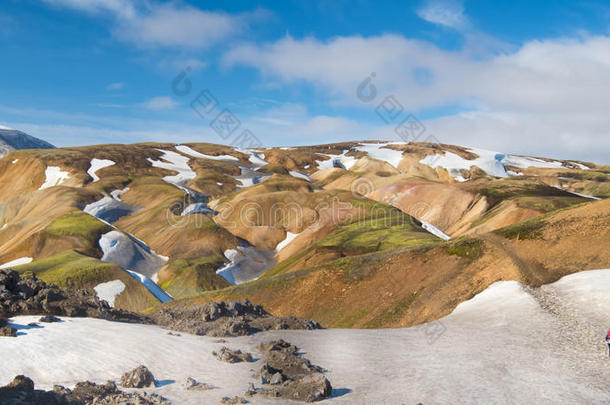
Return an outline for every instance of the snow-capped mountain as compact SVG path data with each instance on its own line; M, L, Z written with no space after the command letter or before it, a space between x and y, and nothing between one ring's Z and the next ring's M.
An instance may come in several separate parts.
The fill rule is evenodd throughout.
M1 126L0 127L0 158L11 152L12 150L19 149L47 149L56 148L52 144L37 138L31 136L21 131Z

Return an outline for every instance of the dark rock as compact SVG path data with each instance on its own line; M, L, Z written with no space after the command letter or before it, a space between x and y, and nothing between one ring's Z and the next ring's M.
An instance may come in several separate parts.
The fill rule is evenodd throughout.
M199 382L194 379L190 377L188 377L183 385L183 389L189 391L198 391L215 389L216 387L212 385L204 383Z
M283 329L321 329L320 325L314 321L291 317L275 317L264 310L262 306L254 304L247 300L236 302L214 302L203 305L188 308L162 307L154 316L156 323L170 329L193 334L219 337L242 336L253 334L261 331Z
M34 391L34 387L35 387L34 383L30 378L23 375L18 375L6 386L9 388L29 392Z
M0 404L5 405L108 405L172 405L166 399L156 394L134 392L130 393L120 391L112 381L103 385L99 385L91 382L81 382L76 384L75 388L71 390L59 385L55 385L52 391L35 390L33 381L26 376L18 376L8 385L0 388Z
M150 387L155 386L155 382L154 377L147 367L142 365L124 374L121 378L121 386L125 388L139 388Z
M76 384L73 390L69 391L68 398L72 401L77 401L83 403L87 403L91 402L95 399L99 399L118 394L120 392L115 383L110 381L103 385L93 383L89 381L81 382Z
M229 363L249 362L253 362L252 356L250 353L242 352L239 350L232 350L226 347L222 347L218 352L211 353L219 360Z
M257 390L252 387L246 392L249 396L258 394L270 397L312 402L321 400L330 396L332 392L332 386L323 373L324 369L314 365L307 359L299 355L297 347L283 340L278 340L259 345L259 349L264 356L259 374L263 387Z
M39 319L39 322L48 323L62 322L61 321L61 319L53 315L45 315Z
M15 327L6 326L1 328L0 329L0 336L7 337L17 337L17 329L13 328Z
M249 402L245 399L245 398L237 396L233 397L223 397L220 402L220 404L226 405L245 404Z
M34 382L26 376L20 375L13 379L13 381L6 386L0 388L0 404L13 405L72 405L70 402L60 395L53 392L47 392L40 390L35 390Z
M112 308L104 301L100 301L95 295L86 290L64 290L54 285L49 285L35 276L29 277L22 277L14 270L0 270L0 326L4 318L20 315L46 315L76 317L90 317L116 321L146 323L152 323L151 319L140 315Z

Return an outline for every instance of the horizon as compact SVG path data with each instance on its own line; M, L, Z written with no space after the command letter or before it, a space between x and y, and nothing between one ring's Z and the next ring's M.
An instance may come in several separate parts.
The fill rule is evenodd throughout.
M606 150L610 150L610 119L605 110L610 98L603 90L608 81L610 41L610 6L601 1L544 3L435 0L400 2L305 2L296 0L279 5L272 2L236 2L219 7L203 1L166 2L141 0L112 1L50 0L20 2L12 0L0 12L0 42L5 59L1 81L0 127L14 128L60 147L114 143L125 144L150 142L230 144L246 130L265 147L298 146L369 140L436 142L529 156L610 163ZM236 125L229 135L213 129L216 118L229 118ZM405 120L423 130L405 137L397 128ZM216 108L203 111L202 96Z

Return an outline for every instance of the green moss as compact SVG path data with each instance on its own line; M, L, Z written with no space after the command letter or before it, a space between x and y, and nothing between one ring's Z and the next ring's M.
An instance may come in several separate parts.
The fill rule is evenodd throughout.
M497 234L509 239L538 239L542 238L542 230L546 223L547 222L542 221L541 216L533 219L499 229L494 231Z
M85 249L89 249L96 248L101 235L111 230L111 227L95 218L81 211L73 211L62 216L54 221L43 230L42 234L47 237L74 237L79 239Z
M77 288L87 285L97 284L106 280L108 271L114 271L118 269L116 265L98 260L98 259L87 256L72 250L68 250L47 258L42 259L14 268L19 272L27 275L33 273L46 282L56 284L62 287Z
M431 235L418 229L409 216L391 211L387 215L378 217L373 214L367 218L363 218L349 224L341 225L316 245L327 248L336 248L347 254L358 254L379 251L392 250L403 248L423 246L437 243L438 239Z
M175 298L180 298L211 290L215 290L224 288L230 285L224 278L216 274L216 269L223 265L223 259L218 256L206 256L191 260L179 259L168 262L168 271L174 276L162 284L162 288Z
M561 172L561 176L575 179L580 180L587 180L601 182L609 181L608 176L604 170L598 170L596 171L581 171Z
M587 201L586 198L575 196L555 196L539 197L528 196L524 197L519 197L514 199L519 207L533 209L545 213L572 206Z
M467 258L471 260L475 260L481 256L483 251L483 246L480 240L476 239L466 239L449 244L445 248L446 252L450 255L456 255L460 257Z

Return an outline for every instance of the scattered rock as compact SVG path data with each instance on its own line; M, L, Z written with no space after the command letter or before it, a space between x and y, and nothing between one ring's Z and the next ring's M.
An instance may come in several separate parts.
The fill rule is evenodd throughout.
M7 337L17 337L17 329L13 327L7 326L0 328L0 336Z
M61 319L53 315L45 315L39 319L39 322L48 323L62 322L61 321Z
M70 401L70 404L75 403L102 405L130 405L134 404L141 405L172 405L169 401L159 395L142 392L137 392L129 393L120 391L117 387L114 382L110 381L103 385L95 384L87 381L87 382L78 383L72 391L61 388L53 390L56 392L62 392L62 389L69 392L65 397Z
M241 404L245 404L249 402L245 399L245 398L237 396L231 398L229 397L223 397L220 402L220 404L227 405Z
M179 308L163 307L154 315L155 321L166 328L192 334L220 337L243 336L252 334L262 331L284 329L322 329L317 322L294 317L275 317L264 310L262 306L254 304L247 300L236 302L215 302L188 308Z
M77 317L88 317L127 322L151 323L150 318L133 313L112 308L104 301L100 301L95 294L87 290L64 290L40 280L34 275L30 277L22 277L14 270L0 270L0 325L6 317L21 315L47 315Z
M182 335L178 333L176 333L169 331L167 334L171 336L175 336L178 337Z
M222 347L218 352L211 352L218 360L229 363L250 362L254 362L251 353L241 352L241 350L232 350L226 347Z
M102 386L88 381L77 383L73 390L68 389L59 385L55 385L52 391L35 390L34 382L27 377L21 375L16 377L11 383L4 387L0 387L0 404L13 405L172 405L169 401L159 395L142 392L129 393L120 391L111 380Z
M34 382L26 376L20 375L13 379L13 381L6 386L0 388L0 404L15 405L37 405L41 404L50 405L72 405L63 397L53 392L47 392L40 390L35 390Z
M147 367L142 365L130 371L125 373L121 378L121 386L125 388L139 388L150 387L155 386L155 382L154 377Z
M39 324L36 322L30 322L32 323L28 323L27 326L32 327L39 327Z
M314 365L307 359L298 355L298 348L282 339L262 344L258 347L264 356L260 370L258 374L263 385L259 390L251 386L245 395L250 396L259 394L272 397L311 402L318 401L329 397L332 393L332 387L329 381L323 374L325 370L318 366Z
M183 389L189 391L195 391L208 390L215 389L216 387L212 385L204 383L199 382L194 379L190 377L188 377L183 385Z
M25 391L33 391L35 387L34 382L30 378L23 375L18 375L7 386L9 388Z

